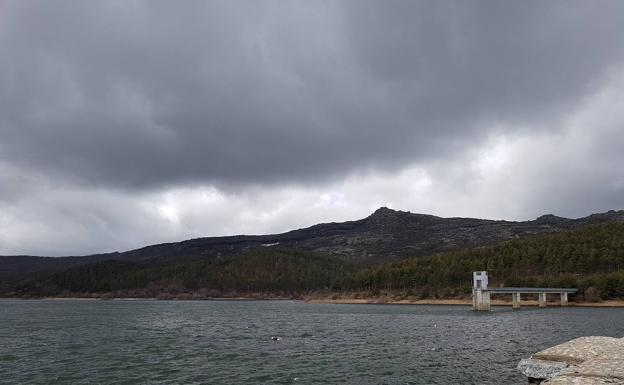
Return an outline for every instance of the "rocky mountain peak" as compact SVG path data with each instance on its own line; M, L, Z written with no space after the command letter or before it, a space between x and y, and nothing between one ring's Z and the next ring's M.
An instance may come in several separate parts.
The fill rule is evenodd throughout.
M547 214L539 217L535 219L535 222L544 223L550 223L563 222L570 221L570 219L562 217L557 216L552 214Z
M367 218L368 223L386 223L393 222L410 221L417 217L424 216L420 214L415 214L408 211L400 211L391 209L387 207L380 207Z
M393 215L399 212L397 212L397 211L384 206L382 206L373 212L370 216L371 217L381 217Z

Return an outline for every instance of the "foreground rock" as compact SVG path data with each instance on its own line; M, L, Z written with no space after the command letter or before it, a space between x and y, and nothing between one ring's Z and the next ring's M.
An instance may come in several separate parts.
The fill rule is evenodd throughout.
M540 383L544 385L593 384L624 384L624 338L598 337L581 337L547 349L534 354L530 359L522 359L517 368L528 377L529 383Z

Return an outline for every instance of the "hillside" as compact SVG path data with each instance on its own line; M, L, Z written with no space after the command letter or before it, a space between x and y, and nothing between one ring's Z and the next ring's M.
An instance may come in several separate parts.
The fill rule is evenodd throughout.
M416 256L424 256L436 253L490 245L509 240L545 233L552 233L580 228L588 225L618 222L624 222L624 211L611 211L577 219L571 219L546 215L531 221L520 222L466 218L446 218L381 208L364 219L339 223L326 223L275 235L211 237L154 245L130 251L81 257L48 258L28 256L0 257L0 278L51 270L59 271L67 268L98 261L113 260L128 262L154 261L158 263L172 263L181 258L190 259L208 259L236 255L248 250L274 248L307 251L335 257L349 263L369 266Z
M143 297L155 297L163 293L176 294L194 292L217 296L258 292L287 293L307 292L322 289L338 288L344 285L344 279L357 270L354 266L348 265L337 259L309 252L277 249L257 249L227 258L218 258L186 261L173 264L157 264L146 262L126 262L113 260L91 263L59 272L41 273L16 284L12 291L21 296L38 295L52 296L75 293L133 292L133 296Z
M508 241L492 246L440 253L423 257L415 257L374 267L357 266L327 255L306 251L264 248L247 251L235 256L183 261L173 264L160 264L146 261L138 262L110 261L96 262L58 272L43 273L18 282L11 291L11 295L24 296L63 295L101 295L154 297L164 295L209 297L249 295L260 292L283 296L297 296L312 292L357 292L375 295L381 291L399 293L423 298L464 296L471 291L471 271L486 270L490 273L492 285L515 286L578 287L581 295L589 299L624 298L624 222L601 225L593 225L579 229Z
M579 228L592 224L619 222L624 222L624 211L613 211L577 219L570 219L547 215L532 221L518 222L489 220L469 218L444 218L428 215L393 210L383 207L364 219L339 223L325 223L277 235L220 237L202 238L179 242L151 246L119 254L118 259L134 261L157 258L167 258L179 256L224 256L237 254L242 251L263 247L275 247L319 252L335 256L343 260L356 263L375 264L417 256L429 255L433 253L494 244L506 240L539 234Z
M492 246L435 254L427 257L413 258L361 270L355 274L352 283L353 288L359 290L411 290L426 291L425 296L438 295L445 297L471 292L471 271L487 270L490 277L490 284L494 286L561 287L577 287L583 295L589 287L601 298L624 298L624 222L602 225L592 225L580 229L530 237L506 242Z

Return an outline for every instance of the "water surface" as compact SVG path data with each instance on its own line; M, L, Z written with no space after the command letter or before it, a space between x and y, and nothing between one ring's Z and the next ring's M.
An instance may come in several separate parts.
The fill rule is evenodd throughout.
M518 361L541 349L584 335L624 336L624 309L574 308L521 309L496 308L492 313L476 313L463 306L358 305L314 304L289 301L38 301L0 300L0 383L15 384L383 384L521 384L526 380L514 369Z

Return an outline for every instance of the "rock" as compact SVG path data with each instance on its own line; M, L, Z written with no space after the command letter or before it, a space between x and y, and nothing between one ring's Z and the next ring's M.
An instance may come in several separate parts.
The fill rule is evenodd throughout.
M543 381L542 385L568 385L581 384L585 385L602 384L617 384L624 385L624 339L608 337L581 337L547 349L534 354L530 359L522 359L517 368L531 380Z
M562 370L570 366L566 363L562 362L557 362L533 359L522 359L517 367L518 370L530 379L540 379L538 380L550 379L560 374Z

